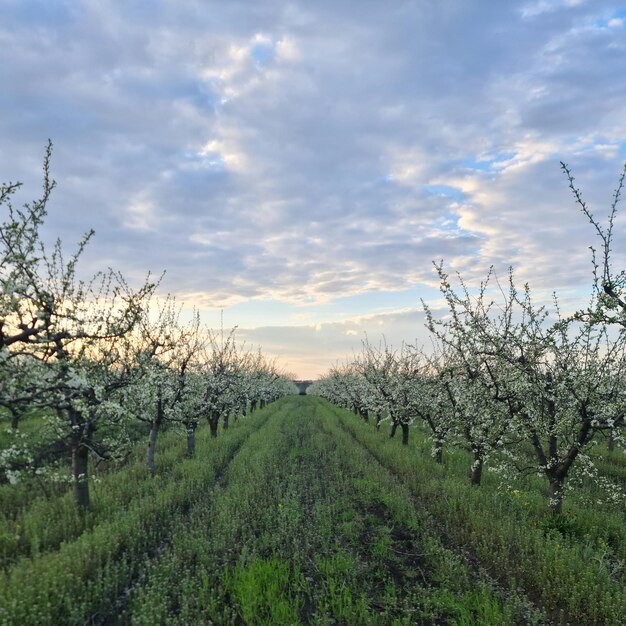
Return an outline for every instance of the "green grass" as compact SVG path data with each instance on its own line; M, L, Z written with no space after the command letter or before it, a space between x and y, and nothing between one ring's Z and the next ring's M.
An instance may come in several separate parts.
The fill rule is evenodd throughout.
M97 615L107 611L130 582L186 520L187 512L204 499L206 492L215 482L217 474L225 467L252 431L263 424L268 415L261 412L225 432L218 440L211 441L203 434L204 444L194 459L184 459L177 446L164 449L159 461L157 478L150 479L145 468L137 463L107 477L94 495L94 506L83 521L73 508L68 495L51 501L51 509L57 508L58 518L54 518L39 499L12 522L21 529L30 524L43 534L49 523L48 533L37 539L40 548L33 553L32 546L25 546L25 554L10 564L0 576L0 624L83 624L88 616ZM43 537L50 539L44 549Z
M315 397L287 397L236 423L214 440L200 430L196 458L184 458L184 441L173 432L160 438L156 478L150 479L143 462L143 444L126 467L105 472L93 491L93 507L86 516L75 512L69 495L22 497L0 517L0 553L4 569L0 576L0 624L254 624L455 625L544 624L619 624L626 607L620 560L623 550L623 519L613 510L584 508L583 497L572 496L561 519L545 517L540 483L528 482L517 497L501 493L489 473L480 489L467 486L467 456L461 451L448 451L443 465L434 464L422 433L406 448L351 414Z
M623 512L613 507L590 507L584 492L588 486L568 494L563 515L554 519L546 513L543 481L529 478L515 495L499 492L497 479L486 472L481 488L470 488L467 478L470 456L462 451L447 450L443 465L436 465L429 456L430 446L417 428L413 430L414 441L410 447L405 447L356 419L347 411L333 408L340 424L385 467L389 468L411 491L451 543L466 550L504 587L513 590L521 588L527 597L543 609L554 623L589 624L622 624L626 609L626 597L623 565L625 552Z
M131 624L161 623L166 624L208 623L231 624L403 624L462 623L467 616L485 615L486 624L512 623L518 607L503 600L454 553L446 549L422 522L409 493L389 474L372 465L370 455L355 447L337 425L331 410L309 399L294 398L281 401L265 427L251 435L244 448L229 466L216 497L197 510L182 533L178 534L141 580L131 596L124 619Z

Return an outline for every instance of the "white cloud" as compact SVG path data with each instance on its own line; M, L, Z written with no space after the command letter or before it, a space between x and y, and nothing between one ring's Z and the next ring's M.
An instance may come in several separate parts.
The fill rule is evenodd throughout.
M622 77L626 56L619 2L555 0L471 3L445 0L426 10L419 4L274 2L254 3L163 3L160 13L129 2L5 3L0 36L8 61L0 66L0 81L12 87L0 93L0 167L1 179L22 179L33 196L39 188L42 148L49 135L56 143L52 171L59 184L50 206L50 231L72 241L93 225L97 233L84 258L91 269L104 260L132 276L168 268L162 287L207 308L268 298L307 306L370 292L388 293L434 282L430 260L444 258L450 267L477 278L492 264L502 268L511 263L538 289L575 289L589 281L588 247L594 238L571 198L558 161L569 161L591 205L603 215L626 154L626 82Z
M420 309L404 309L381 314L360 316L359 318L349 318L339 321L310 325L263 327L252 329L238 329L238 337L249 346L260 346L264 352L279 359L286 369L293 371L301 378L317 378L336 362L342 362L360 352L365 338L374 343L384 340L389 344L398 347L404 342L410 342L418 346L427 345L428 337L424 322L424 312Z
M128 218L123 222L123 226L132 229L156 232L158 228L157 219L154 210L154 206L151 201L138 200L127 206Z
M524 5L521 10L522 17L527 18L534 18L543 14L548 13L555 12L562 8L575 7L583 4L588 0L535 0L535 1Z

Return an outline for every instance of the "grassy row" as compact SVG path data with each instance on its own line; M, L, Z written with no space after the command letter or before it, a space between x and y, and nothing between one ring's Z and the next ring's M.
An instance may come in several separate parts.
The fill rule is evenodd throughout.
M218 476L251 433L262 425L268 417L268 412L260 412L253 417L242 421L224 433L216 440L201 442L195 459L182 459L173 448L165 449L160 459L162 474L152 480L136 465L109 476L94 498L95 509L91 516L88 529L78 535L81 530L76 524L67 530L71 540L65 540L47 553L22 558L0 575L0 624L39 625L82 624L94 616L106 614L140 571L145 568L178 529L186 523L186 516L208 496ZM60 504L60 511L66 511L64 504Z
M123 468L102 472L93 472L97 480L90 485L92 503L88 511L83 513L77 509L73 496L66 486L61 493L47 496L40 493L32 494L32 485L27 483L0 487L0 502L6 504L0 511L0 568L5 568L22 557L32 558L57 548L62 542L71 542L81 534L116 515L133 501L152 498L161 488L164 482L180 480L185 471L185 442L180 433L169 431L159 438L156 459L158 480L148 480L148 471L145 462L145 443L139 443L129 462ZM201 428L198 433L198 448L203 451L209 443L209 428Z
M393 471L440 524L447 535L458 545L466 547L501 584L513 590L520 587L559 624L622 624L626 609L626 596L622 566L624 519L620 512L576 507L576 497L570 497L566 517L546 517L540 486L510 495L497 491L495 481L487 475L481 488L470 488L467 481L468 457L462 452L448 452L444 465L438 465L430 458L428 442L418 441L419 452L414 444L406 448L357 419L347 411L332 407L341 425L383 465Z
M379 549L389 568L389 561L397 560L397 554L406 555L407 530L414 527L411 541L421 555L422 565L420 571L425 583L425 589L418 593L418 604L411 607L414 612L424 600L424 590L441 607L445 607L447 612L422 617L423 623L488 624L540 624L545 622L544 616L525 600L514 593L505 594L493 588L492 581L475 568L455 551L445 547L428 514L420 507L416 507L413 494L393 472L380 465L366 448L356 445L352 436L339 426L334 413L327 427L335 439L350 451L350 462L353 468L364 474L357 493L362 495L364 489L370 498L374 496L377 507L394 515L391 536L386 550ZM317 408L331 414L328 405Z
M144 572L131 593L121 622L135 625L208 623L227 624L436 624L490 624L530 623L514 600L503 600L453 552L444 548L415 509L411 493L388 472L373 464L370 454L356 446L337 426L332 410L312 399L295 397L278 402L266 426L249 437L241 453L231 462L215 496L194 510L188 522Z
M15 520L37 501L42 502L49 502L67 493L71 479L70 473L71 455L66 443L57 440L56 444L42 410L32 410L20 420L17 431L13 431L9 426L6 415L0 414L0 451L9 448L15 443L19 447L24 440L31 451L48 450L49 459L33 473L25 471L17 484L13 485L3 481L0 485L0 538L4 531L3 520ZM131 461L140 457L145 458L145 443L148 438L148 425L136 420L126 425L127 436L138 445L129 457ZM99 480L107 476L110 472L119 470L128 461L112 460L93 463L89 469L91 478ZM177 449L184 451L184 435L176 437L173 428L166 428L159 436L159 449L166 449L178 441ZM52 480L49 474L57 474L58 481ZM38 477L37 471L42 471L45 477ZM0 552L0 567L2 562L2 552Z

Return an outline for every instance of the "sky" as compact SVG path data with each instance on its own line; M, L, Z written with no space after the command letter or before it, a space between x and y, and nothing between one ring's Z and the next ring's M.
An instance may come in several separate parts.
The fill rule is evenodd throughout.
M518 284L527 282L541 300L556 291L567 309L587 302L592 278L589 247L599 242L574 202L559 163L568 163L590 207L603 220L626 158L626 2L598 0L414 0L410 1L150 0L0 0L0 182L23 181L17 204L39 195L43 154L48 137L54 142L52 174L58 184L49 206L47 234L61 237L68 251L90 227L97 231L81 259L81 271L90 272L112 266L138 287L148 271L165 274L159 290L173 294L189 310L196 306L207 325L237 326L240 340L277 358L280 365L299 378L315 378L360 349L362 340L427 343L421 299L443 314L432 261L444 260L446 268L476 285L492 264L500 274L513 265ZM616 264L625 259L626 208L617 219Z

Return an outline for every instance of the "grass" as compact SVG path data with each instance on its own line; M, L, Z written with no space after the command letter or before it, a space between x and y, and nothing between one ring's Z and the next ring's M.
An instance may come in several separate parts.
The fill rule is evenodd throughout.
M571 624L622 624L626 608L625 580L623 567L625 552L623 512L615 508L590 507L584 488L568 496L563 515L554 518L546 514L542 480L529 479L515 495L499 492L496 479L487 473L481 488L470 488L467 479L469 456L462 451L447 451L443 465L436 465L429 456L430 445L416 428L417 441L407 448L356 419L346 411L333 408L340 424L385 467L390 469L411 491L452 544L465 549L503 587L510 590L522 589L526 596L543 609L554 623Z
M123 620L133 624L161 623L166 624L205 623L234 624L368 624L463 623L464 616L487 612L485 624L512 623L516 607L500 599L485 582L423 525L408 493L391 474L372 467L370 455L356 448L336 426L331 410L309 399L290 398L277 404L276 410L264 427L251 435L241 452L229 466L214 497L195 511L182 533L177 534L132 592ZM478 609L476 593L483 599Z
M218 441L212 442L204 434L204 452L207 456L184 460L173 447L163 451L159 463L158 478L150 479L145 468L137 463L107 477L94 495L94 509L83 519L72 509L68 495L52 500L50 509L58 511L59 517L53 517L39 499L11 521L19 531L26 527L34 528L40 535L37 539L38 549L33 552L32 545L18 542L17 548L23 547L23 553L3 557L11 562L0 575L0 624L61 624L84 623L86 616L106 613L118 596L185 520L186 512L203 499L206 489L214 483L218 474L238 450L251 431L262 425L267 416L260 413L256 417L228 430Z
M322 399L296 396L283 399L233 425L214 440L200 430L196 458L184 458L184 442L172 432L159 439L157 477L150 480L141 455L122 469L106 472L93 491L93 509L84 517L75 512L68 496L22 498L0 516L2 568L0 576L0 624L172 624L352 624L356 625L451 624L619 624L626 607L619 561L623 552L623 522L614 510L588 510L573 497L562 518L545 518L539 484L528 483L519 498L499 492L488 473L483 487L471 490L467 484L467 460L463 452L447 452L444 466L430 459L428 443L421 434L408 448Z

